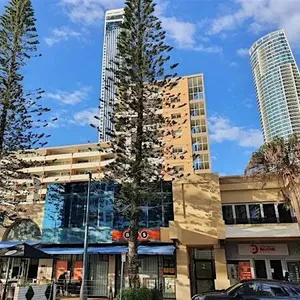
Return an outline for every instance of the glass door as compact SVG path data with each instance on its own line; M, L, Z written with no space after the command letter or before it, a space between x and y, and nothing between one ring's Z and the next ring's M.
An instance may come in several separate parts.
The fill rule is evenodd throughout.
M272 279L279 280L283 280L283 272L282 267L281 260L270 260L270 264L271 268Z
M90 269L90 282L88 283L89 291L89 296L96 297L107 297L108 293L108 256L106 255L90 255L89 263Z
M261 279L266 279L268 278L267 275L266 263L265 260L254 260L254 262L256 278Z

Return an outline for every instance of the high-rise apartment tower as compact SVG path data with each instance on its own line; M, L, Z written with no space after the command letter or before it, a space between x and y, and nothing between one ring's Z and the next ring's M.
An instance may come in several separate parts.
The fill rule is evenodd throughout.
M267 35L261 38L253 44L249 51L255 85L261 124L263 130L264 140L268 142L276 137L281 137L285 138L293 134L300 136L300 78L299 71L285 33L283 30L278 30Z
M99 129L100 127L99 141L107 141L111 138L107 133L111 130L113 130L113 126L111 121L110 116L112 112L112 104L114 100L115 94L115 88L113 82L107 78L113 78L114 74L106 69L114 65L110 63L115 59L117 52L117 39L120 32L120 25L123 20L124 9L117 9L115 10L108 10L105 15L104 37L103 42L102 72L101 89L100 114Z
M166 149L171 148L171 153L165 154L164 158L168 168L169 167L179 171L184 174L190 174L211 173L211 165L209 144L205 95L204 78L204 74L196 74L182 77L178 82L178 84L171 92L171 94L180 96L174 98L170 106L164 106L163 111L163 116L175 121L175 125L164 129L168 131L172 131L170 136L166 137L165 144Z

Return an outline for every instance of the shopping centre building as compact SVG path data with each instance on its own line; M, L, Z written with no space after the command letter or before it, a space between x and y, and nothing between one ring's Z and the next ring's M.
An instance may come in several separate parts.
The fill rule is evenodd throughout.
M156 287L162 290L165 299L187 300L189 296L202 291L213 289L222 289L241 279L254 278L283 279L287 271L291 281L300 281L299 267L300 259L300 232L294 213L284 206L277 182L262 183L259 179L240 176L221 177L216 174L195 174L174 182L162 182L152 187L158 196L155 201L142 201L139 246L141 283L148 287ZM120 288L121 264L121 254L127 252L128 223L122 214L114 208L114 196L117 185L101 182L102 167L113 158L103 143L101 152L97 145L83 145L52 148L40 150L35 159L49 163L31 168L27 172L39 177L40 184L28 185L27 191L17 198L20 202L18 209L19 218L13 223L2 217L1 238L1 276L5 279L8 261L10 265L9 279L13 281L26 277L26 281L43 284L56 279L66 271L75 296L78 291L82 274L83 233L85 206L87 191L87 171L93 172L93 179L91 192L89 254L90 263L89 276L89 292L92 297L105 298L112 294L116 295ZM28 242L29 246L40 250L46 257L32 258L13 255L11 251L18 250L24 241ZM125 266L125 285L127 282L127 274Z

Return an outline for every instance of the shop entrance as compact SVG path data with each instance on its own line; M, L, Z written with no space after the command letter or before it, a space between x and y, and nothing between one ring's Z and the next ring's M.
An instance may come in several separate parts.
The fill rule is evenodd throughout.
M264 259L262 260L254 260L254 269L256 277L256 278L261 279L268 279L268 272L269 274L269 279L282 280L283 280L284 276L283 275L283 269L281 260L268 260Z
M266 279L268 278L267 275L266 261L264 260L254 260L254 264L255 270L256 278L261 279Z
M191 285L192 295L199 294L205 292L214 290L215 286L214 285L214 281L216 277L215 274L213 251L212 249L192 249L191 258Z
M283 280L283 272L281 260L270 260L270 265L271 269L272 279L279 280Z

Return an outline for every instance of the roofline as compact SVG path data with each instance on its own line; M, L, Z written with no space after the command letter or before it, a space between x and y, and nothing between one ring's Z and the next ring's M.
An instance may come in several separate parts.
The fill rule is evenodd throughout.
M124 14L124 8L120 8L118 9L114 9L108 10L105 12L105 16L110 15L115 15Z
M251 56L253 52L257 49L257 47L261 45L259 42L265 39L269 36L277 33L284 33L284 34L286 38L286 35L284 29L281 29L274 31L267 34L263 36L254 42L250 48L249 49L249 55ZM256 44L260 44L258 45L256 45Z
M100 142L98 143L97 142L93 143L77 144L58 146L43 148L39 148L35 151L52 150L54 150L70 148L82 148L88 147L95 146L103 144L108 145L108 142Z

